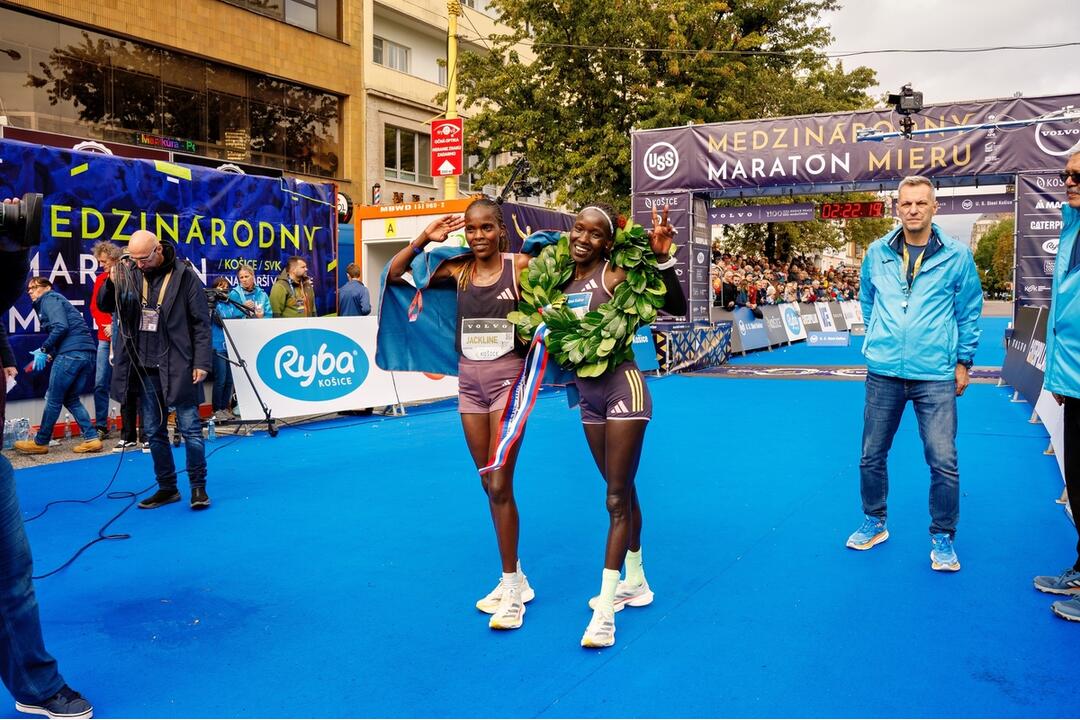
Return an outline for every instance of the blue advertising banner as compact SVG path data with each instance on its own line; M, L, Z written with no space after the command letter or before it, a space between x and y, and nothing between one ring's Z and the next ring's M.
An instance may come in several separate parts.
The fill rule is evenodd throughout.
M235 284L236 270L244 263L254 266L257 285L268 291L284 267L285 259L296 254L306 260L315 291L318 314L336 311L336 214L333 185L231 174L156 160L140 160L42 146L0 139L0 199L37 191L45 196L41 243L31 257L31 274L48 277L56 289L81 311L93 329L88 306L98 268L90 250L97 241L108 240L124 248L134 231L142 228L175 245L179 256L191 261L200 278L207 284L224 275ZM44 339L28 296L23 295L3 320L20 368ZM48 380L46 372L32 377L22 375L9 400L43 397Z
M813 347L848 347L850 343L850 333L841 331L822 331L820 332L809 332L807 339L807 345Z
M764 320L755 316L751 310L745 307L738 307L731 312L733 326L732 339L732 352L745 352L770 346L769 335Z
M642 326L636 331L632 346L636 363L640 371L651 371L658 370L660 366L657 355L656 347L651 326Z

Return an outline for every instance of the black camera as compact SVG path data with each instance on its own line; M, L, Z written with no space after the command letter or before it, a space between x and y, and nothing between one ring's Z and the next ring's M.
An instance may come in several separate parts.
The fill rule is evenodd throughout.
M903 136L907 139L911 139L915 124L910 115L920 113L923 108L923 93L919 91L914 91L909 83L902 87L900 93L889 94L887 102L895 108L896 112L902 116L900 122Z
M20 252L39 244L43 212L43 195L39 193L28 193L23 195L19 203L0 203L0 252Z

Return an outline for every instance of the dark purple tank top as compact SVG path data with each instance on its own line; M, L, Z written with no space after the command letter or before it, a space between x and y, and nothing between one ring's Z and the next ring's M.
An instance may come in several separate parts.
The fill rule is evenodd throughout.
M599 306L611 298L603 282L604 274L609 262L604 261L587 277L581 280L573 279L563 287L563 292L567 297L567 307L573 311L580 319L588 312L597 310Z
M515 271L513 254L502 253L503 267L499 278L491 286L478 286L470 281L463 291L458 284L455 346L459 355L471 360L490 361L515 351L515 328L506 319L508 314L517 309L519 294Z

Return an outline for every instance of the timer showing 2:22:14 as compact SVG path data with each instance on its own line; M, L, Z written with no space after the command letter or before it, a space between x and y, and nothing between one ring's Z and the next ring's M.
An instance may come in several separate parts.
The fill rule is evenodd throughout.
M824 220L832 220L866 218L879 218L884 217L884 209L885 203L881 201L870 201L868 202L846 202L824 203L820 204L820 218Z

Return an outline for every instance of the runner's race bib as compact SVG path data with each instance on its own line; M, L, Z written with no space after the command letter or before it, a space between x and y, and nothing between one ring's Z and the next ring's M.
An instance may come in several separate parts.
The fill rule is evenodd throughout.
M580 292L570 293L566 295L566 307L573 312L578 319L583 319L589 308L591 302L592 294L591 290L586 292Z
M462 353L465 358L476 361L487 361L494 360L512 351L514 347L514 337L513 326L504 318L475 318L462 320L461 335L461 343Z

